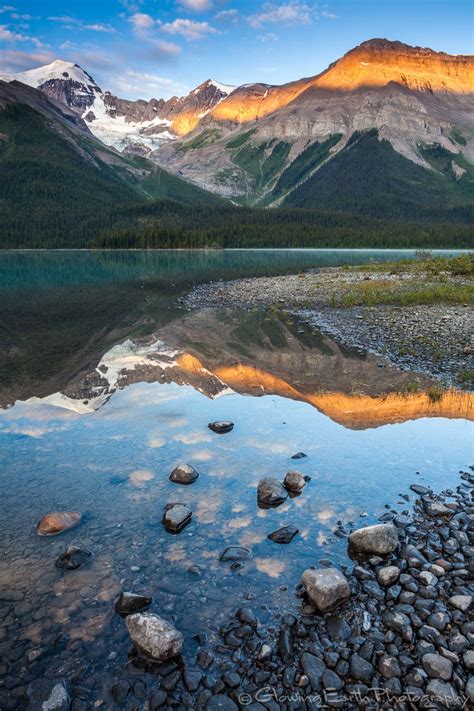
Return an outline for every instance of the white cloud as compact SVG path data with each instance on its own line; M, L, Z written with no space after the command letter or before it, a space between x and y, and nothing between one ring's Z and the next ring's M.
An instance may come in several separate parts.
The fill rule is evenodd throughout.
M115 81L114 88L118 93L141 98L145 96L152 96L156 97L187 94L189 91L188 87L171 79L151 73L132 70L127 70ZM158 437L154 437L150 439L149 446L154 447L162 446L165 441Z
M152 43L158 55L167 56L175 56L181 52L180 46L172 42L157 40Z
M47 64L58 57L49 51L41 52L35 52L31 53L18 50L2 50L2 71L15 73L43 65Z
M29 42L33 44L38 47L44 47L43 43L36 37L19 33L11 30L5 25L0 25L0 41L8 42L9 43L14 44L18 42Z
M278 36L274 33L273 32L269 32L258 36L258 39L263 42L267 42L276 41L278 40Z
M151 28L154 24L154 21L152 17L145 13L136 13L129 18L130 25L131 23L133 28L134 29L139 31L144 30Z
M67 15L63 16L52 16L48 17L48 21L60 23L65 29L73 29L86 30L104 33L115 33L115 28L108 24L96 23L89 24L81 20L70 16Z
M178 18L170 23L161 24L162 31L172 35L178 35L190 40L200 40L211 34L216 34L217 30L211 26L208 22L199 22L181 18Z
M305 3L297 1L279 4L269 2L264 4L260 12L250 16L247 19L250 25L255 28L259 28L263 25L268 23L289 24L309 24L311 20L312 11L309 5Z
M231 22L235 23L238 19L238 11L235 9L229 9L227 10L223 10L219 12L214 16L214 20L221 22Z
M183 7L194 12L202 12L211 9L212 5L211 0L179 0L179 4Z
M0 7L0 14L13 12L17 9L15 7L7 5L3 5L5 6Z

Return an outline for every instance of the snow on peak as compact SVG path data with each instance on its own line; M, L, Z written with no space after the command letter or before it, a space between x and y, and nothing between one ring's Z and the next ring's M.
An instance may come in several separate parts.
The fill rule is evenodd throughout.
M212 79L211 80L210 78L209 83L218 89L218 90L227 95L231 94L237 87L232 85L227 85L219 82Z
M10 81L17 80L34 88L38 88L48 81L54 79L70 79L83 84L95 86L95 82L81 67L74 63L58 59L47 65L8 76L5 80Z

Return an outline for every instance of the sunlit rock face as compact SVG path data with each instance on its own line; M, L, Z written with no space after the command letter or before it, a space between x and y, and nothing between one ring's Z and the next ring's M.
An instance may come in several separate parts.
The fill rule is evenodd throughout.
M310 88L328 89L334 91L353 91L362 87L382 87L394 82L413 91L434 92L472 93L474 84L474 58L469 56L455 56L381 39L375 39L364 43L349 52L320 75L279 86L269 86L261 84L244 85L217 106L211 113L213 120L243 123L262 118L286 106Z

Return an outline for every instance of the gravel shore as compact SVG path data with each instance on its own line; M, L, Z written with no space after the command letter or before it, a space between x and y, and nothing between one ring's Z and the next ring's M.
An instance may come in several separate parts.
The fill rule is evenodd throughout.
M397 293L402 293L419 281L419 275L407 273L394 274L353 271L336 268L329 268L303 274L212 283L199 286L185 299L189 308L272 309L285 310L328 333L345 344L373 352L399 368L422 373L441 379L447 384L469 385L474 365L474 320L472 308L467 304L394 305L340 306L354 285L392 285ZM466 280L455 278L456 283L464 284Z

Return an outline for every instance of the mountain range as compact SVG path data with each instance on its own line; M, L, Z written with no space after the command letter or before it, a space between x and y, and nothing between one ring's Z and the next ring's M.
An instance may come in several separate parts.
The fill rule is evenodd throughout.
M354 48L320 74L281 85L255 83L234 87L209 79L183 97L132 101L115 96L98 85L89 73L74 63L57 60L46 66L12 75L0 75L0 158L15 185L20 174L25 181L20 135L30 146L30 164L40 143L42 166L53 163L59 171L58 160L46 151L44 139L37 135L39 119L50 143L60 142L83 160L78 172L93 172L92 183L102 183L109 204L170 198L188 203L320 210L398 220L469 221L474 199L474 56L457 56L377 38Z

